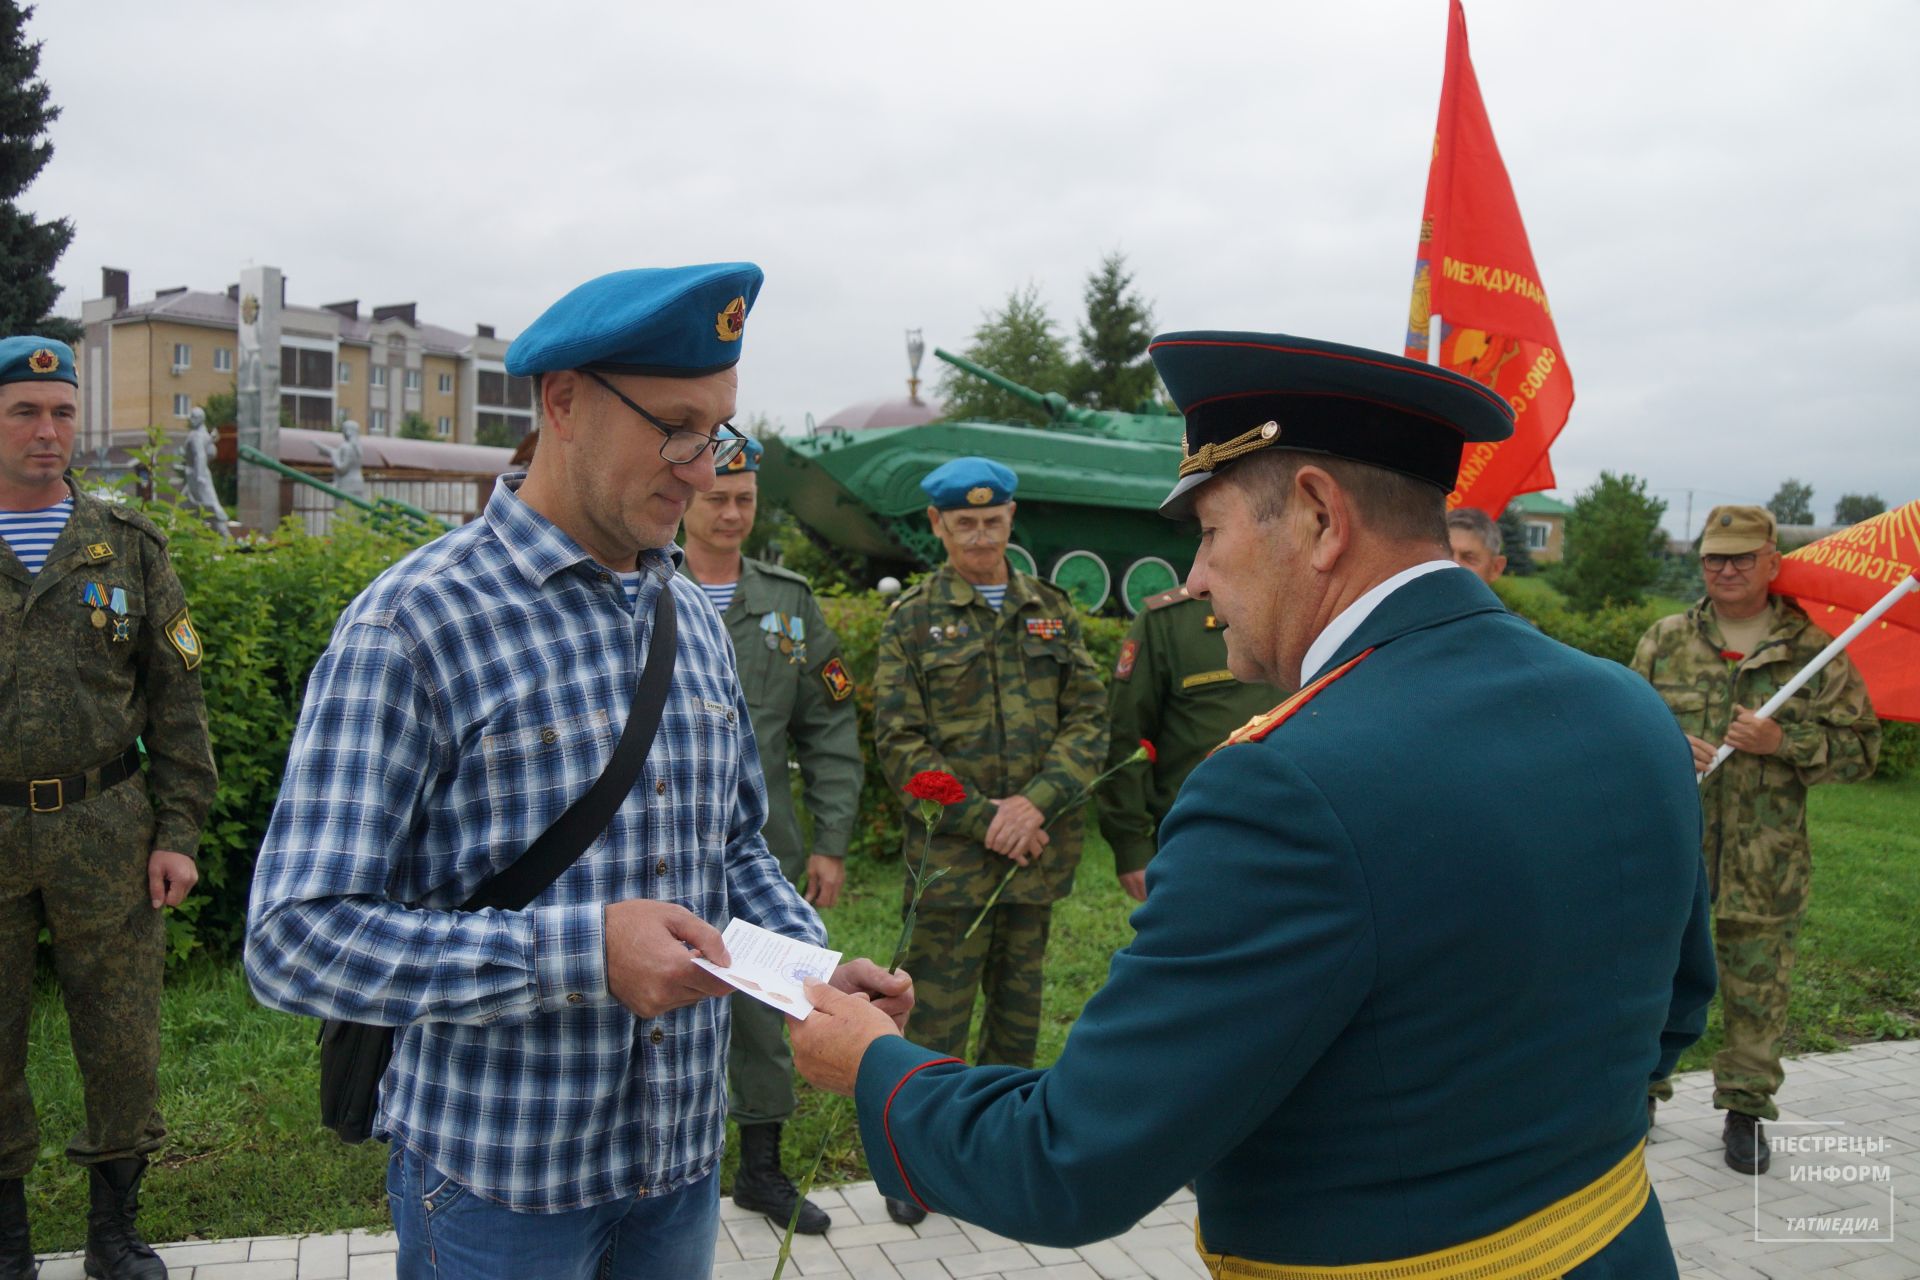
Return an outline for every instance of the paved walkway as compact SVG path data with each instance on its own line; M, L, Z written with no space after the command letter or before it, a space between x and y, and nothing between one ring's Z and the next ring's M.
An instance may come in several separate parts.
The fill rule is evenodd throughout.
M1649 1157L1684 1280L1796 1280L1835 1276L1850 1280L1920 1280L1920 1042L1880 1044L1792 1061L1785 1091L1794 1108L1768 1129L1776 1148L1770 1175L1758 1180L1737 1176L1721 1162L1719 1113L1710 1108L1710 1078L1698 1073L1678 1078L1676 1102L1662 1108ZM816 1280L1205 1280L1193 1248L1194 1202L1183 1192L1120 1237L1073 1251L1022 1245L939 1215L912 1229L890 1222L872 1182L815 1194L836 1221L827 1237L798 1237L788 1276ZM389 1234L356 1231L344 1234L174 1244L160 1248L173 1280L390 1280L394 1275L393 1239ZM779 1237L767 1220L723 1203L714 1280L767 1280ZM61 1254L43 1267L42 1280L84 1280L79 1257Z

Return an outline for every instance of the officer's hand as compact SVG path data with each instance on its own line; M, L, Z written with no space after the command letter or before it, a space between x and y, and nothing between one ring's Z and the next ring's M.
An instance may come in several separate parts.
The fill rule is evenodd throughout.
M162 906L171 907L180 905L197 883L198 876L197 867L193 859L177 852L155 849L149 857L148 872L151 906L158 911Z
M604 909L605 958L609 992L623 1005L641 1017L653 1017L708 997L729 995L733 988L691 962L695 954L722 966L731 963L719 931L680 905L648 899L636 899L608 904Z
M1145 883L1145 869L1118 873L1118 878L1122 887L1129 896L1138 902L1144 902L1148 899Z
M1024 867L1029 859L1027 853L1032 835L1041 832L1046 820L1044 814L1026 797L1018 795L989 801L997 808L985 838L985 843L990 850L1012 858Z
M838 901L845 877L844 862L840 859L815 854L808 857L806 901L823 908L833 907Z
M877 1039L901 1033L890 1018L863 994L847 994L810 978L804 986L813 1010L805 1020L787 1019L796 1066L808 1081L819 1088L851 1098L857 1081L860 1063L868 1046Z
M1727 732L1726 743L1738 750L1758 755L1770 755L1776 752L1784 741L1784 733L1780 725L1771 719L1760 718L1753 712L1737 704L1733 707L1736 715Z
M831 985L837 990L852 994L865 994L874 1001L874 1006L891 1017L897 1029L903 1030L915 999L911 977L902 969L890 974L869 959L861 958L841 965L832 976Z
M1693 757L1695 772L1702 773L1712 764L1713 757L1717 754L1717 749L1714 745L1692 735L1686 735Z

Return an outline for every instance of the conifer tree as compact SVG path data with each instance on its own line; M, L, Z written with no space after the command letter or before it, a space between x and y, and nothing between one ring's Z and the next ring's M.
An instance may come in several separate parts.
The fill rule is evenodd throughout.
M52 158L53 146L44 134L61 112L51 104L49 87L38 76L41 42L27 40L25 27L34 10L13 0L0 0L0 334L39 333L73 342L80 337L80 327L71 320L50 315L61 288L53 280L54 266L72 239L73 227L67 219L40 221L16 203Z

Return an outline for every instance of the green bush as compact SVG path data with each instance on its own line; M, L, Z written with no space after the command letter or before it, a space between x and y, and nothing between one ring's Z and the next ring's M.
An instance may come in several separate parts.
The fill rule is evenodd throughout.
M1875 777L1885 779L1902 779L1920 775L1920 724L1882 720L1883 740Z
M219 952L237 949L242 933L253 861L272 811L307 676L329 639L340 612L377 574L414 547L414 542L346 517L336 519L329 537L310 536L291 519L271 537L231 543L208 531L194 513L157 502L146 510L169 534L171 556L207 650L200 672L219 784L198 854L201 881L189 908L170 919L171 953L176 959L201 944Z

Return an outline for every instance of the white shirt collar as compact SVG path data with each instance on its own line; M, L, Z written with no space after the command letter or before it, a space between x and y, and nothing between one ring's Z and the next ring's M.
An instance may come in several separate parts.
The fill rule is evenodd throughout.
M1303 689L1385 599L1406 584L1427 574L1444 569L1461 567L1449 559L1434 559L1407 568L1376 585L1339 613L1314 640L1303 660L1300 681Z

